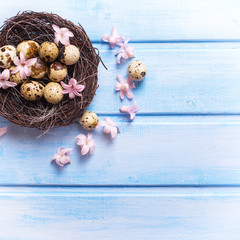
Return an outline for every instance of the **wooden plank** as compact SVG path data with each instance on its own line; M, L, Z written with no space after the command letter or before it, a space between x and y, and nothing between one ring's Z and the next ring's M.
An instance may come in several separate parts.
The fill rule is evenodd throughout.
M57 239L78 239L82 238L90 240L97 239L104 239L108 240L117 239L122 239L131 240L134 238L140 240L147 239L166 240L181 239L188 240L204 239L215 240L238 239L240 232L239 228L240 206L240 192L239 188L222 188L218 189L210 188L205 189L159 188L101 189L95 188L91 189L67 188L60 189L52 188L32 188L28 189L16 188L1 188L0 198L1 224L0 238L8 240L16 239L21 240L44 239L48 240Z
M138 44L131 44L135 49L136 59L142 60L148 66L148 76L133 91L135 97L140 106L140 113L145 113L149 114L156 113L166 114L187 113L240 113L240 86L239 82L240 72L240 43L212 43L204 44L200 43L170 44ZM99 113L107 114L112 113L114 114L119 113L119 109L122 104L130 106L130 102L126 99L121 103L118 92L115 92L116 76L118 73L123 78L127 77L127 68L129 60L119 66L114 55L114 50L110 51L107 46L95 44L95 46L100 48L101 57L109 70L105 70L102 65L99 68L99 88L90 109Z
M6 120L1 120L1 126L9 125L9 133L0 139L0 185L6 185L10 184L17 185L41 184L51 185L172 185L240 185L240 150L239 146L240 132L240 116L139 116L130 124L125 116L111 116L114 121L120 125L122 132L112 141L100 131L93 132L96 145L95 154L91 156L80 157L80 149L76 145L75 136L81 133L85 133L77 123L70 126L56 129L50 133L38 138L41 132L37 130L18 127L8 124ZM56 149L61 146L74 148L71 157L72 164L64 168L58 167L49 162ZM105 118L101 115L100 119Z
M68 0L70 1L60 0L46 1L48 0L37 1L23 0L21 1L9 1L7 5L2 5L0 11L0 22L3 22L5 19L14 15L20 10L29 10L54 12L59 14L63 17L71 20L76 23L79 22L83 25L90 37L94 41L99 41L102 35L111 31L112 25L116 25L119 32L135 41L183 40L190 39L196 40L203 39L207 40L224 39L240 39L240 33L239 27L240 19L239 11L240 3L238 0L222 0L218 1L212 0L167 0L147 0L134 0L130 1L126 0L118 1L100 0L88 1Z

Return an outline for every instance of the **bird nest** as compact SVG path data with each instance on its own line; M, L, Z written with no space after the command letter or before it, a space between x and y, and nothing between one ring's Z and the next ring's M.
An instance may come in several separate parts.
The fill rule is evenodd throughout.
M73 99L69 99L68 95L64 95L63 100L57 104L51 104L43 99L33 102L25 100L20 93L20 86L6 89L0 89L0 115L17 125L22 126L47 130L57 126L66 126L76 121L91 102L95 94L98 84L97 70L100 59L98 51L92 44L83 27L79 24L78 26L67 20L55 14L42 12L24 11L11 18L6 20L0 30L0 46L9 45L17 46L21 42L25 40L34 40L40 44L46 41L54 42L54 31L51 24L55 24L61 28L66 27L75 35L70 39L70 43L78 47L80 53L80 57L77 63L68 67L68 75L63 82L68 83L68 79L75 78L79 84L86 85L82 93L82 97L76 97ZM44 85L50 81L45 77L39 81Z

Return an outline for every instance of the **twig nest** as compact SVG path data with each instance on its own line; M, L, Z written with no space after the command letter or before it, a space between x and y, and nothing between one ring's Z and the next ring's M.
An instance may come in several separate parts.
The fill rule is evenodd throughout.
M85 111L79 120L80 125L85 129L87 130L91 130L93 129L97 126L98 122L98 118L96 114L94 112L90 111Z
M42 98L44 90L44 86L40 83L35 81L30 80L30 81L25 82L22 84L20 89L22 97L27 100L30 101L35 101L40 99L41 98Z
M13 65L13 61L16 56L16 48L14 46L10 45L6 45L0 48L0 67L3 68L9 68Z
M42 58L44 61L49 62L53 62L58 57L59 51L55 43L47 41L43 43L42 43L39 50L39 54L40 58Z
M55 62L51 64L48 71L48 75L49 79L55 82L59 82L63 80L67 75L68 71L67 72L67 67L61 63L59 62Z
M32 66L31 67L31 77L35 78L36 79L40 79L44 77L47 72L48 69L45 63L39 58L37 58L37 62Z
M11 71L13 71L16 67L14 66L12 66L9 68L10 72L10 76L9 80L12 82L14 82L18 84L20 84L24 82L25 81L26 81L26 79L24 80L20 75L20 72L15 73L17 74L12 74Z
M45 86L44 93L44 97L46 101L52 104L56 104L62 101L63 96L62 91L63 90L60 84L59 83L51 82L49 83Z
M71 65L75 64L78 60L80 56L80 54L79 50L76 46L72 45L68 45L70 46L65 46L61 48L60 53L60 57L59 57L61 62L67 65Z
M43 130L48 130L56 126L67 126L79 119L94 97L98 84L98 66L100 59L97 49L94 48L83 27L66 20L55 14L42 12L24 11L11 18L6 20L0 30L0 47L5 46L0 49L0 67L5 68L10 68L16 55L16 46L26 55L29 43L36 43L40 45L38 53L39 57L36 64L32 65L23 59L19 59L18 63L15 61L22 76L28 75L31 70L31 79L38 79L36 80L24 80L20 79L19 72L11 76L11 80L20 84L14 87L10 87L6 89L0 88L0 115L19 126L31 127ZM71 78L76 81L75 86L84 86L84 90L73 98L69 98L70 94L62 94L62 86L58 83L49 81L60 81L67 86ZM45 66L50 66L52 62L60 62L59 50L64 44L68 45L71 44L62 50L62 65L70 64L67 68L67 76L65 67L52 72L49 71L49 76L47 75ZM62 28L66 28L72 33L68 42L64 38L63 34L60 34ZM70 85L68 91L71 92Z
M140 81L144 79L147 73L147 69L145 64L142 62L138 60L134 60L131 62L130 63L128 67L128 73L129 77L136 81Z
M18 44L16 51L17 49L17 55L20 56L20 52L24 53L25 59L28 59L36 57L38 55L39 47L40 47L38 43L36 41L30 40L25 40Z

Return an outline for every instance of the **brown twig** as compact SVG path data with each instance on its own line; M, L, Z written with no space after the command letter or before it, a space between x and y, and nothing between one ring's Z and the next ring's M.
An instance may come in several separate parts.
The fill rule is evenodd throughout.
M0 89L0 114L16 125L47 130L55 126L66 126L72 123L81 116L83 112L91 102L98 86L98 65L101 60L98 51L96 52L89 38L81 25L77 26L55 14L42 12L25 11L5 21L3 25L0 29L0 46L8 45L13 45L16 47L22 40L35 40L40 44L45 41L54 41L54 31L51 24L55 24L61 27L66 27L74 34L74 38L70 38L70 43L78 47L80 51L80 59L74 66L68 66L68 75L64 81L67 83L69 78L73 77L80 83L85 85L82 100L79 96L72 100L66 94L63 99L59 104L53 105L48 103L43 99L36 102L27 101L21 97L19 90L19 86L15 88L9 88L6 90ZM45 78L40 80L42 84L46 85L49 79Z

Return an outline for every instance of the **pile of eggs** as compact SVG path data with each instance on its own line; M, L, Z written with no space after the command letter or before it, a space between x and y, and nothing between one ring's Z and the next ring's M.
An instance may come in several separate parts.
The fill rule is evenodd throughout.
M18 44L16 48L11 45L7 45L0 48L0 68L7 68L10 70L10 81L14 82L20 85L21 84L20 88L21 96L25 99L29 101L36 101L44 97L46 101L52 104L57 104L62 100L63 96L62 91L62 87L59 83L66 78L68 74L68 70L67 66L72 65L78 62L80 55L79 49L73 45L64 46L59 50L56 44L48 41L44 42L40 45L36 41L30 40L25 40ZM16 56L20 56L21 51L24 55L26 60L37 57L37 61L33 66L29 67L31 72L29 79L22 79L19 72L15 74L11 73L16 67L13 63L13 61ZM40 82L44 82L41 80L48 80L48 82L45 86Z

